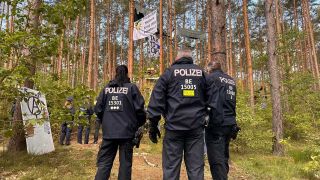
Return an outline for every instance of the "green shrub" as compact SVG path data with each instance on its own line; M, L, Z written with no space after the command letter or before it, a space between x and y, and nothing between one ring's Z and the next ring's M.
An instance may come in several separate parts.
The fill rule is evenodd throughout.
M309 161L305 164L303 168L303 172L312 179L320 179L320 150L319 146L317 147L315 147L312 152L309 156L310 157L310 161Z
M272 143L272 139L271 122L270 118L271 116L270 104L267 104L267 109L257 109L254 115L248 102L248 94L243 93L239 92L237 96L237 122L241 129L238 136L237 140L232 143L234 148L239 151L250 151L265 150L266 148L271 151Z
M313 85L315 81L310 73L304 73L296 72L290 74L289 78L285 82L286 94L282 94L284 101L286 97L288 105L288 109L284 109L284 123L285 137L291 137L291 139L295 140L310 139L315 132L319 131L320 109L320 95L319 91L314 90Z

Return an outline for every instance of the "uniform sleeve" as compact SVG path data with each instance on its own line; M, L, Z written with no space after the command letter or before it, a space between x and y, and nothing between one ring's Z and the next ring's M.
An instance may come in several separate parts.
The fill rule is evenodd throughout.
M161 75L153 89L150 99L148 107L148 117L152 125L157 125L161 118L161 115L165 112L166 106L166 99L167 83L170 76L170 74L169 70L166 70L162 76Z
M219 95L219 88L214 81L211 81L207 80L207 96L206 94L207 100L207 104L210 109L210 116L212 116L212 114L217 114L219 107L218 109ZM214 118L209 118L212 119ZM215 117L214 119L216 119Z
M135 110L138 121L138 125L139 127L145 124L146 120L146 113L144 109L144 106L145 102L143 96L142 96L140 91L136 85L133 85L132 93L133 103Z
M91 105L90 105L87 110L87 114L91 116L92 115L94 114L94 111Z
M94 111L98 118L102 121L105 108L105 102L106 96L104 92L104 88L103 91L102 89L97 99L96 106L95 104Z

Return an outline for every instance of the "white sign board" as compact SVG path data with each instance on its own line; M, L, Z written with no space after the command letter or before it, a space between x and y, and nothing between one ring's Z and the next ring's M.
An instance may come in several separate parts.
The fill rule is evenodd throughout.
M38 91L24 87L19 90L25 94L25 98L22 99L21 103L21 109L22 113L23 121L26 131L26 135L27 150L29 154L33 154L38 155L45 154L51 152L55 150L52 136L47 107L45 96Z
M141 19L135 22L134 23L133 40L137 40L145 38L157 32L157 10L153 11L152 12Z
M178 35L189 38L193 39L197 39L202 40L206 38L206 33L201 31L197 31L183 28L177 28L177 35Z

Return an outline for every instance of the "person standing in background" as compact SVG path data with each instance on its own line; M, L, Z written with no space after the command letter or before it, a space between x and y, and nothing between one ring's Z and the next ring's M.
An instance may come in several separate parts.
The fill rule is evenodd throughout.
M61 127L60 142L59 140L60 145L70 145L71 136L72 128L74 120L75 110L73 103L73 97L71 96L67 98L65 104L64 103L64 108L66 111L66 121L63 122L61 126Z
M90 131L91 119L91 118L94 113L92 105L90 101L90 96L87 96L84 100L83 104L82 105L79 110L79 124L78 129L77 140L79 144L82 144L82 134L84 127L85 129L85 135L84 144L88 144L89 140Z

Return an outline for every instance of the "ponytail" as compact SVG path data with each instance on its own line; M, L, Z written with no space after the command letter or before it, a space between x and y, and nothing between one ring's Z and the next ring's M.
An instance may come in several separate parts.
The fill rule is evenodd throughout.
M130 78L128 76L128 70L127 66L123 65L121 65L116 68L116 73L115 78L114 80L110 82L110 86L113 87L117 87L115 86L122 87L123 87L125 83L130 83Z

